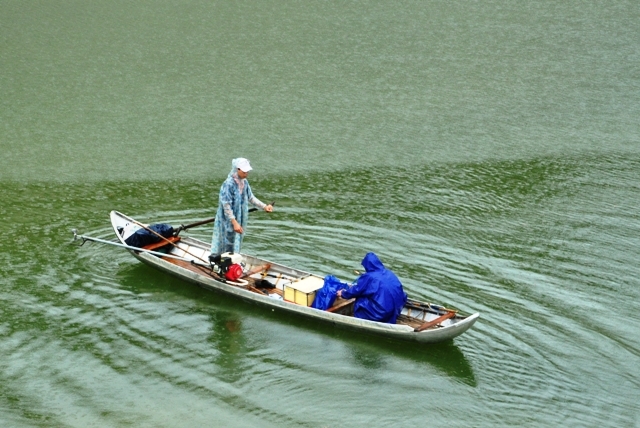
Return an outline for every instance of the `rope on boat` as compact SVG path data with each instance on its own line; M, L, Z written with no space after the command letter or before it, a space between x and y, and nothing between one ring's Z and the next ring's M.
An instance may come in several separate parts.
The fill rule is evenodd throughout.
M224 281L228 284L240 286L244 287L248 285L249 282L247 280L239 279L236 281L232 281L228 280Z

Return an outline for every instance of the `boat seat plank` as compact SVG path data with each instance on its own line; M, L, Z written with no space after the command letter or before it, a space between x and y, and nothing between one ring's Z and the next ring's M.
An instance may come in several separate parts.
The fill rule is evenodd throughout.
M143 249L152 251L171 244L178 242L181 238L178 236L172 236L170 237L162 240L158 242L147 245L141 248Z
M427 329L431 327L435 326L448 319L452 318L456 316L456 312L451 311L431 321L426 322L420 326L416 328L415 329L416 333Z
M355 302L356 298L347 299L343 299L339 297L336 297L334 304L334 305L327 309L325 310L328 312L336 312L343 308L347 307Z

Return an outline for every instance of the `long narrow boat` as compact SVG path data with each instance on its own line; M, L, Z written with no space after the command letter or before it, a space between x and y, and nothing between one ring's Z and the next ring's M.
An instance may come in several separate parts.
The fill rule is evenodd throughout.
M384 336L393 339L429 343L451 340L471 328L479 317L478 313L466 315L442 306L409 298L395 324L384 323L356 318L353 314L354 299L336 299L332 306L325 310L316 309L311 306L314 297L324 283L324 278L315 274L242 253L229 255L234 264L242 267L241 276L230 281L222 272L219 265L210 261L210 244L190 237L179 235L181 228L177 228L169 237L162 237L147 225L138 222L132 218L113 210L109 216L120 246L130 251L132 255L143 263L209 290L220 292L254 303L306 317L363 333ZM141 247L133 247L124 240L133 230L142 228L158 236L157 242Z

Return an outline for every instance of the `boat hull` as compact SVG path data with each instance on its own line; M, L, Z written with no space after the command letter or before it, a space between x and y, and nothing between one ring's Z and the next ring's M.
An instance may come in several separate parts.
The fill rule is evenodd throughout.
M182 238L179 244L168 245L168 253L183 254L186 250L185 259L192 261L178 261L142 251L127 250L136 258L149 266L208 290L217 292L255 304L318 321L362 334L374 335L396 340L424 343L432 343L450 340L462 334L472 327L479 317L478 313L465 316L457 314L450 320L445 321L437 327L418 331L412 326L404 324L390 324L361 319L335 312L325 311L279 299L264 293L256 292L256 288L232 285L209 270L202 261L208 250L208 244L191 238ZM253 265L264 263L276 271L303 278L311 273L291 268L247 255L242 254L245 260ZM116 236L124 243L119 231L125 222L135 220L115 211L110 214ZM411 315L412 308L405 308L402 312ZM433 317L446 313L435 311ZM427 313L424 309L423 320ZM434 304L434 308L443 308Z

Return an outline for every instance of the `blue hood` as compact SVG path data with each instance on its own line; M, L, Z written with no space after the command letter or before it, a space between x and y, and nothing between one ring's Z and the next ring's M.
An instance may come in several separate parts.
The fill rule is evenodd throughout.
M372 252L366 254L361 263L367 273L368 272L381 271L385 269L384 265L379 259L377 255Z

